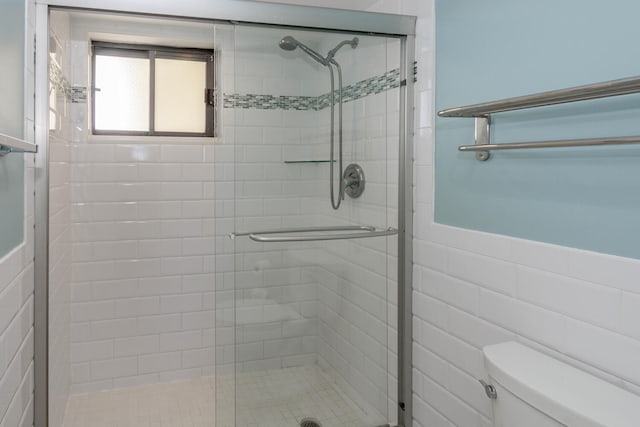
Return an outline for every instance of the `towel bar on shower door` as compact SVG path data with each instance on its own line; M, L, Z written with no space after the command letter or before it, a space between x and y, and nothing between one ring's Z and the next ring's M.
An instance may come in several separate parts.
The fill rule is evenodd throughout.
M248 232L232 233L228 234L231 239L242 236L247 236L251 239L258 242L293 242L312 241L339 240L363 238L386 236L396 235L399 231L392 227L382 230L378 230L374 227L370 226L335 226L333 227L314 227L256 231ZM293 236L268 236L275 234L316 233L326 231L332 232L337 231L361 231L357 233L327 234L297 234Z

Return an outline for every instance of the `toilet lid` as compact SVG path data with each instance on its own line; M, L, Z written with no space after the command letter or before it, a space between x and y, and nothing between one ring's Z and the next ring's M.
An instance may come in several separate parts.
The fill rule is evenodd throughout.
M485 363L490 378L530 405L569 426L584 427L638 427L640 423L640 397L567 364L515 342L507 342L484 347Z

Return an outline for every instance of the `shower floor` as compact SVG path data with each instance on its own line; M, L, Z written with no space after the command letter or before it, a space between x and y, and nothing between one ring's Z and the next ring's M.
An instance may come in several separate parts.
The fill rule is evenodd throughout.
M232 375L219 378L218 403L220 410L217 427L233 427L233 399L237 393L237 427L297 427L303 418L312 417L320 421L323 427L364 427L372 425L362 411L328 380L317 365L242 373L237 375L235 394ZM211 376L198 379L71 396L63 427L215 427L214 398L215 383Z
M236 427L299 427L301 419L309 417L317 419L325 427L363 427L373 425L366 421L367 417L359 408L330 381L317 365L243 373L236 376ZM231 377L220 379L218 402L222 410L233 406L233 382ZM232 420L225 420L223 412L219 418L219 427L228 427L233 425Z
M214 425L214 383L210 376L184 381L158 384L101 392L70 396L63 427L210 427Z

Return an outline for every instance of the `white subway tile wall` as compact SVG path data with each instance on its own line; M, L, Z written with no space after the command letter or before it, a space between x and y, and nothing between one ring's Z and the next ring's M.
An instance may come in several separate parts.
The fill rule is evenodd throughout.
M233 375L234 369L240 372L260 371L316 364L317 328L317 284L308 270L318 256L312 244L260 244L242 236L230 241L228 234L234 231L245 231L316 225L318 220L311 202L320 191L317 182L322 166L314 165L284 164L284 160L324 159L328 154L315 149L317 112L237 109L227 108L224 112L223 137L214 152L216 173L215 180L216 285L215 312L216 375ZM316 94L319 89L317 67L307 63L297 72L291 72L301 60L296 55L283 59L277 44L285 34L281 31L258 29L241 29L235 32L232 44L222 51L225 93L245 93L276 94L292 80L293 94ZM216 417L219 423L226 424L235 418L234 408L241 413L246 412L247 406L264 400L276 390L258 396L250 401L240 397L235 401L235 383L231 382L225 395L232 402L218 402ZM296 79L304 79L304 84L296 83Z
M314 151L315 112L227 108L223 117L225 126L222 139L215 147L216 241L216 361L218 374L232 372L234 367L239 371L275 369L316 363L317 322L316 317L317 285L306 271L316 257L311 245L261 244L242 236L230 241L228 234L232 232L271 229L314 224L315 213L305 207L316 193L317 166L287 165L284 160L316 159L327 154ZM236 30L234 43L222 51L224 93L281 94L279 90L292 82L293 94L314 94L317 86L314 66L305 67L305 72L292 74L290 66L297 62L295 57L282 58L277 43L284 35L283 31L244 29ZM305 84L296 83L295 79L303 79ZM237 403L240 409L243 402L239 399Z
M55 92L51 94L55 103L50 102L51 118L49 137L49 281L49 381L50 425L54 427L61 426L70 391L71 377L70 354L70 318L72 243L71 210L71 146L72 142L71 101L68 95L72 76L71 59L70 23L67 14L52 13L50 23L51 44L55 43L55 54L51 57L49 66L59 71L51 74L57 80L50 83Z
M81 393L212 375L214 362L213 339L214 316L213 307L215 241L213 219L215 214L213 140L209 138L92 137L88 133L87 104L73 104L74 138L71 147L71 201L72 233L71 330L70 345L72 393ZM74 16L73 62L77 68L72 83L84 87L88 86L87 73L88 32L98 28L108 31L109 21ZM212 32L199 29L183 32L168 25L163 36L210 44ZM138 29L148 35L158 34L158 26L145 24ZM128 26L124 23L120 29L126 34Z
M103 138L75 143L72 148L73 274L71 312L72 325L71 350L72 368L74 372L73 392L83 392L211 374L213 364L212 344L205 341L204 335L213 328L214 317L209 300L213 297L214 282L213 267L209 265L215 249L213 232L204 225L215 215L213 195L205 196L204 185L214 181L213 160L205 158L205 150L212 140L147 141L134 138L116 141ZM114 156L104 155L106 146Z

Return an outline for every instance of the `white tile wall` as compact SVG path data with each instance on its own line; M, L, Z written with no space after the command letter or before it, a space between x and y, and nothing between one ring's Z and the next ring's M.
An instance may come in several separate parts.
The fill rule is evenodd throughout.
M104 138L74 143L72 178L74 252L71 315L74 328L71 351L74 369L85 373L74 380L74 391L84 391L116 387L131 383L156 382L168 377L175 378L204 375L211 370L214 358L194 360L191 351L212 348L202 340L205 333L213 328L214 313L208 308L207 299L214 288L214 277L207 263L215 250L213 232L205 230L205 222L214 217L214 199L204 195L203 184L213 180L213 162L205 160L204 150L211 140L195 141L115 141ZM163 153L149 164L136 159L139 151ZM112 147L117 156L99 158L105 146Z
M0 427L25 427L33 425L33 301L34 279L33 261L34 251L34 198L29 196L34 192L34 158L32 154L24 154L24 237L24 241L13 250L0 259ZM35 32L35 2L28 0L25 4L26 15L25 22L25 107L24 139L30 142L34 142L34 111L33 107L34 67L26 58L33 58L33 39Z
M213 184L214 169L211 138L177 138L93 137L87 133L87 104L73 104L71 112L76 130L71 148L71 228L73 237L72 258L70 358L72 366L72 392L79 393L211 375L214 362L213 342L210 338L214 323L213 305L215 239L212 224L215 207L214 194L207 189ZM79 65L73 78L74 85L87 86L87 48L88 32L101 28L106 32L113 32L109 21L74 15L72 19L73 63ZM153 37L184 39L190 43L211 43L211 31L193 28L141 24L135 28L123 22L119 29L124 35L128 31L144 38Z
M217 272L219 276L216 300L216 357L220 373L232 368L236 356L238 370L272 369L314 363L316 359L317 322L316 317L317 285L307 271L316 256L308 244L286 245L262 245L241 237L231 242L226 236L230 232L312 225L315 218L313 210L304 207L319 190L316 185L319 166L286 165L283 160L316 159L327 155L313 150L317 111L245 110L225 110L226 124L236 124L233 128L226 128L223 140L214 153L216 160L216 230L218 251L216 260ZM306 95L317 95L316 67L305 62L306 67L300 67L301 59L294 55L285 55L276 44L284 34L280 30L240 29L235 35L233 63L225 68L236 79L226 78L225 92Z
M70 174L71 146L71 130L70 103L62 92L56 92L56 104L53 108L51 128L49 135L49 151L50 155L49 172L49 228L49 344L50 423L53 427L62 425L70 389L71 378L70 361L70 308L71 286L71 178ZM69 82L71 78L71 54L69 17L65 14L53 13L50 22L50 33L57 42L56 62L62 69L62 73Z

